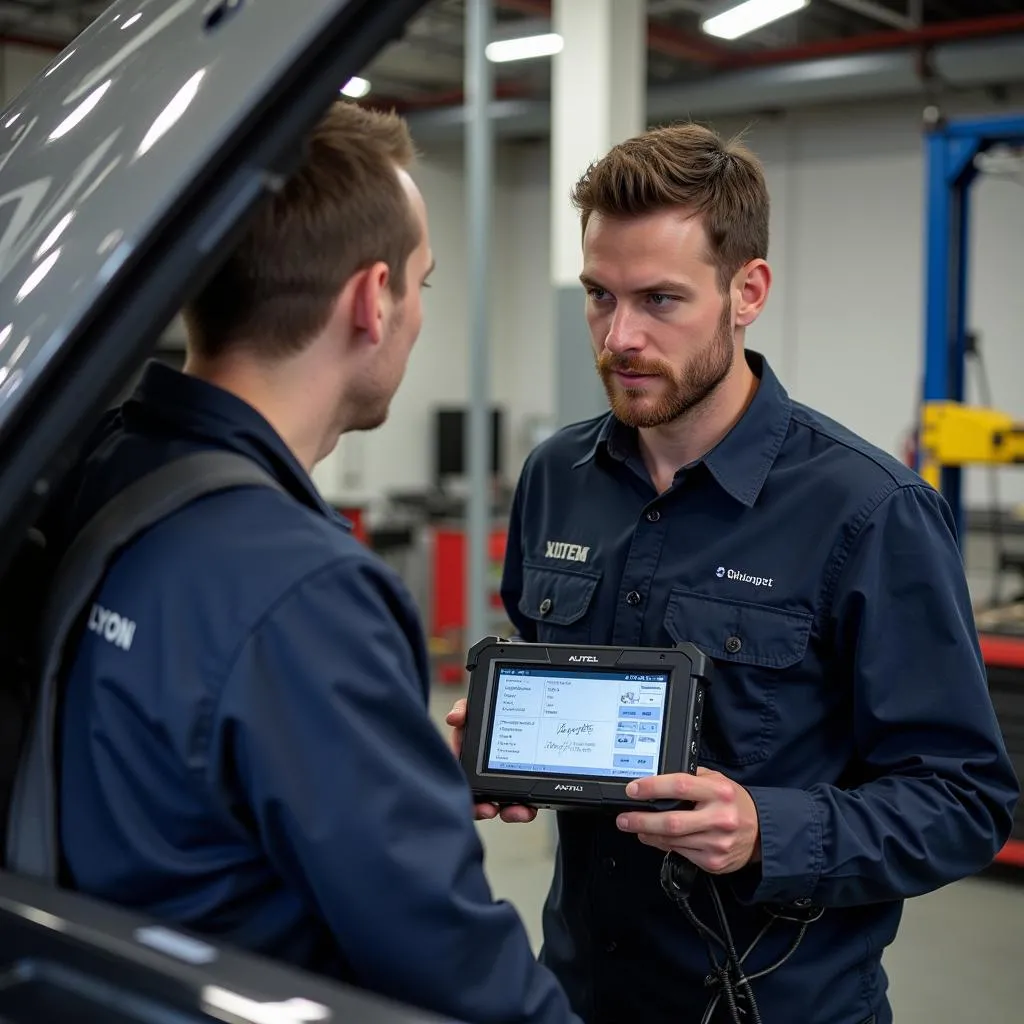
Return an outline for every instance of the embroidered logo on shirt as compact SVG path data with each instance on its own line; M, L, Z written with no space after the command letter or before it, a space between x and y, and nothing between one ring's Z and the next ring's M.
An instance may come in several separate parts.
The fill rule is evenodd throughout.
M716 575L719 579L726 578L732 581L746 583L756 587L764 587L773 588L775 579L766 577L752 575L738 570L719 566L716 571Z
M589 555L590 547L564 542L557 542L547 541L545 557L550 559L563 560L585 563Z

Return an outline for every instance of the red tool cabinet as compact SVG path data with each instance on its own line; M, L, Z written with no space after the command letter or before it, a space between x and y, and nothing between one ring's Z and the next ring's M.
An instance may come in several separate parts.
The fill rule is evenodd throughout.
M980 635L982 653L988 674L990 692L1007 746L1019 778L1024 779L1024 635L1005 635L983 632ZM1018 805L1012 836L996 859L998 863L1024 868L1024 799Z

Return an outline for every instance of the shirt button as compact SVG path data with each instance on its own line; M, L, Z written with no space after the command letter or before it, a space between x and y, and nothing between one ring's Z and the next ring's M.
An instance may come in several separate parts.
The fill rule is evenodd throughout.
M616 866L616 862L614 858L609 856L609 857L604 858L604 867L609 871L613 871Z
M740 637L734 635L729 637L728 637L725 643L725 650L731 654L736 654L742 649L743 643Z
M606 944L605 949L607 953L613 953L618 949L616 941L610 941Z
M553 603L550 598L545 598L541 603L539 607L539 611L542 616L546 616L551 610L553 606Z
M642 599L640 594L636 591L632 591L626 595L626 603L631 606L636 606L640 604Z
M810 898L799 898L794 901L794 906L802 908L810 906L812 902Z
M660 520L661 516L660 512L656 509L651 509L646 515L647 520L652 523L656 523Z

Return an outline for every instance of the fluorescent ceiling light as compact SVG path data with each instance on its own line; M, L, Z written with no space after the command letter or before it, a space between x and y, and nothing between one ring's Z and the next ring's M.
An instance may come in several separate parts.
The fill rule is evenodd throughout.
M341 93L347 97L355 99L361 98L365 96L370 92L371 84L368 80L358 77L352 77L341 90Z
M496 41L487 45L485 52L487 59L496 63L522 60L555 55L563 49L564 42L562 36L556 33L542 34Z
M747 0L715 16L706 19L702 24L704 33L728 40L732 40L759 29L772 22L801 10L808 5L809 0Z

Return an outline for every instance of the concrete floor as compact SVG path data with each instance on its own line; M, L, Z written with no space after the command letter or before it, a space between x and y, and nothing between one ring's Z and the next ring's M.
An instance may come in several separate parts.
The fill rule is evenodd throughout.
M1019 878L977 878L957 883L935 893L908 902L900 935L885 957L896 1024L961 1024L974 1020L988 1024L1022 1024L1024 1020L1024 870ZM487 872L496 896L510 901L519 910L536 948L541 944L540 912L551 876L553 833L551 816L545 812L532 825L509 825L499 822L481 822L478 826L485 847ZM455 686L435 686L432 712L439 725L453 702L463 693Z

